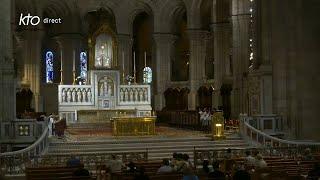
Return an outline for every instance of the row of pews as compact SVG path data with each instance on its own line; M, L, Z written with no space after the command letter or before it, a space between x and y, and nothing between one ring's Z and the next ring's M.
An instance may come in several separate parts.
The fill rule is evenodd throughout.
M267 168L253 170L249 167L248 170L250 172L252 180L269 180L277 178L285 180L294 179L303 179L303 176L306 177L308 173L313 167L316 162L320 162L320 155L316 155L314 160L304 160L288 158L286 159L282 157L264 157L264 160L267 162L268 166ZM107 169L103 170L98 168L93 172L92 171L92 176L88 177L74 176L74 172L80 167L64 167L50 166L46 167L34 167L26 168L26 180L39 180L44 179L51 180L55 179L74 180L84 180L101 179L124 180L133 180L136 174L136 173L127 172L124 168L123 172L109 174ZM151 180L173 180L182 179L183 175L184 174L178 173L156 174L157 170L161 167L161 161L139 161L135 163L137 169L143 168L145 170L145 174L148 175ZM227 169L225 166L220 169L227 174L231 175L231 177L235 173L234 168L237 164L242 164L244 160L243 158L235 158L227 161L232 162L230 166L230 162ZM196 173L199 178L205 180L209 180L206 174ZM223 166L226 164L225 162L220 164Z
M26 168L25 172L27 180L91 180L96 179L96 178L89 176L75 176L74 173L76 171L81 167L64 167L58 166L60 167L54 166L49 166L47 167L38 167Z

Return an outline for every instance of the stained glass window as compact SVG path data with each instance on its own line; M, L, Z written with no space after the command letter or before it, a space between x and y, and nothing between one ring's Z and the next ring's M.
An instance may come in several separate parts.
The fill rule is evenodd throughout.
M53 83L54 74L53 61L53 53L51 51L47 51L46 54L45 58L46 62L46 83Z
M87 69L88 71L87 66L87 53L85 52L81 52L80 55L80 77L85 80L87 79Z
M149 67L145 67L143 70L143 81L144 83L148 83L148 84L152 82L152 69Z

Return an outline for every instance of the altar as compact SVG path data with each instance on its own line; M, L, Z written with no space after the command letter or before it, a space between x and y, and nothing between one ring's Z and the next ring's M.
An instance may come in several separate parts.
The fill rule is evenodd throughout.
M117 136L132 136L155 135L155 124L156 118L155 116L135 117L124 116L122 117L116 117L112 118L111 123L112 121L112 135Z
M110 122L111 117L115 117L121 113L137 117L150 116L152 111L151 104L151 89L149 84L120 84L120 74L118 70L93 70L88 72L89 80L86 85L59 85L58 91L59 103L59 117L67 119L67 124L81 122L81 123L102 122Z

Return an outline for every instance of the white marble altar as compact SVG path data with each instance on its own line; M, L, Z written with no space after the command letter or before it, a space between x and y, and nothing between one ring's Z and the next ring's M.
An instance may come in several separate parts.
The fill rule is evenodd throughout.
M120 84L120 75L119 71L115 70L94 70L89 72L89 85L59 85L58 93L59 101L59 113L60 117L66 118L68 123L77 123L77 112L84 110L96 111L117 110L136 110L136 116L143 116L147 114L150 114L152 110L151 105L151 92L150 85L144 85L134 84L128 85ZM86 122L82 118L81 122ZM105 119L108 121L108 118Z

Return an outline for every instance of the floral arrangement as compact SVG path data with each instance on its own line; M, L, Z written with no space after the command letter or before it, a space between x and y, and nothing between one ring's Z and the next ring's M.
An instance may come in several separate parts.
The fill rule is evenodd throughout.
M131 83L134 79L134 77L129 75L127 75L126 78L125 78L129 85L130 83L131 85Z

